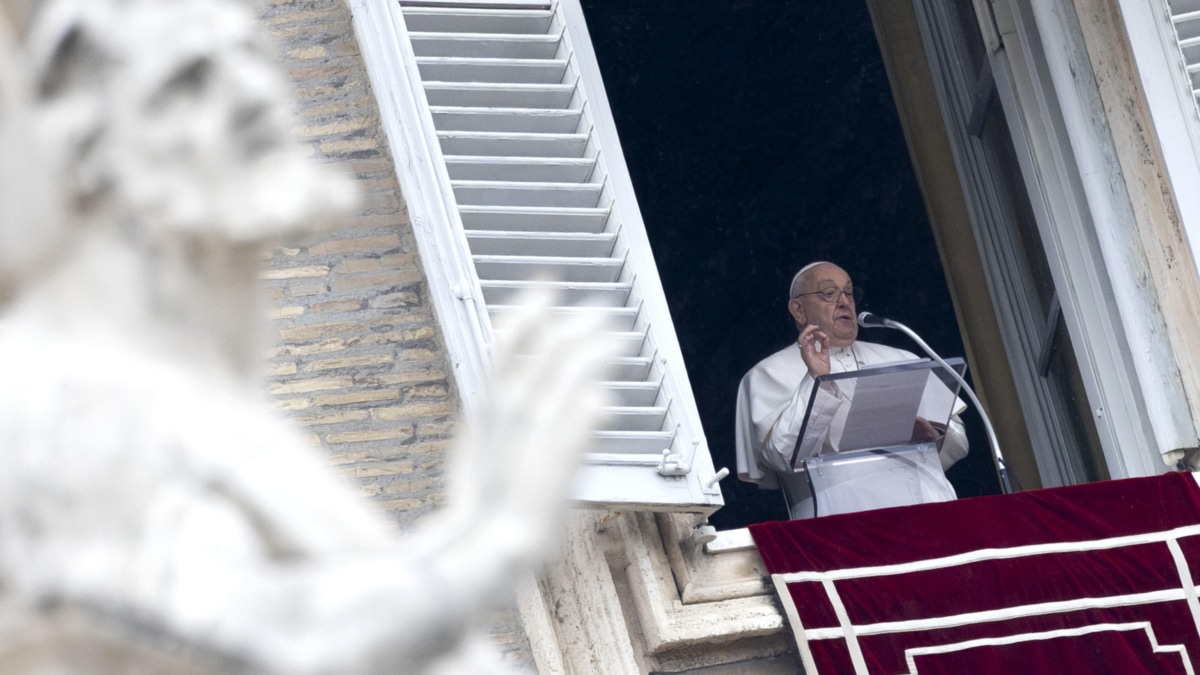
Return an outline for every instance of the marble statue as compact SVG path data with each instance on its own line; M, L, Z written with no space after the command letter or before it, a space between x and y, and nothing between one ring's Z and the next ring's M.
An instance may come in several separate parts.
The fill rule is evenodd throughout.
M401 538L351 488L336 480L301 435L273 412L260 388L256 365L263 351L256 275L262 250L343 214L355 199L348 183L307 159L290 132L289 90L247 8L229 0L0 0L0 205L0 673L264 672L295 673L488 673L497 667L477 637L481 616L511 600L513 580L529 574L549 555L563 514L568 481L600 408L595 379L606 350L597 347L595 326L547 322L537 303L516 320L509 345L497 348L491 394L453 450L446 506Z

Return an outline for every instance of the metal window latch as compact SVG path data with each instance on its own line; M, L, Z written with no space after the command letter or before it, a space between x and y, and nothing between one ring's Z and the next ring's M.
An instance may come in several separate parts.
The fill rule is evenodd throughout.
M685 476L689 473L691 468L689 464L685 462L680 454L676 453L672 453L670 448L663 449L657 470L660 475L667 476Z

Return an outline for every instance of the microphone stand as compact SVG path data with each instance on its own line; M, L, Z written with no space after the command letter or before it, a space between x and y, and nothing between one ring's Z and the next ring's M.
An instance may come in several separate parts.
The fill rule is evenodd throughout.
M988 416L972 389L958 372L948 364L921 338L912 330L903 324L892 320L875 316L867 312L863 312L859 317L859 323L864 327L885 327L899 330L905 334L917 344L935 361L958 382L977 409L984 424L1003 492L1007 494L1013 494L1013 488L1007 467L1001 452L998 440ZM873 318L879 323L870 323L863 315Z

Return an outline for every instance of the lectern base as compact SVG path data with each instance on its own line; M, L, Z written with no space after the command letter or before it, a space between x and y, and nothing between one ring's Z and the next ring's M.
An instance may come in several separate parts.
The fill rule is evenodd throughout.
M857 512L888 507L955 500L957 496L941 468L936 443L923 444L818 456L804 461L809 483L815 502L815 516Z

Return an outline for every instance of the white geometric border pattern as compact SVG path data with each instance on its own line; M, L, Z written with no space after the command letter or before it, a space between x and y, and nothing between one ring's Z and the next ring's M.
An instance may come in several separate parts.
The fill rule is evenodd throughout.
M939 646L915 648L906 650L905 659L910 671L904 675L920 675L916 663L916 657L921 656L947 653L985 646L996 646L1016 644L1023 642L1042 641L1066 637L1074 637L1102 632L1116 632L1141 630L1145 632L1155 654L1174 653L1179 657L1187 675L1196 675L1184 645L1159 645L1151 625L1147 622L1119 624L1100 624L1072 629L1039 632L993 638L984 638Z
M1196 633L1200 639L1200 604L1190 568L1179 544L1179 539L1200 535L1200 524L1164 531L1076 542L1041 544L976 550L960 554L906 563L815 572L811 571L771 575L793 631L806 672L817 675L818 671L809 645L810 641L845 639L855 675L870 675L858 641L859 636L913 632L1081 610L1141 605L1186 600ZM1108 550L1155 543L1164 544L1170 552L1180 584L1178 588L1148 592L1039 603L929 618L858 625L852 623L835 585L835 581L887 576L941 569L982 561L1030 557L1060 553ZM804 629L799 612L787 587L791 583L820 583L839 622L836 628ZM983 645L989 640L997 644L1011 644L1017 641L1039 639L1036 635L1054 637L1108 630L1133 630L1142 624L1099 624L1094 626L1014 636L999 636L964 642L958 645ZM1158 651L1182 652L1189 675L1194 673L1182 645L1161 647L1150 630L1151 641ZM944 645L937 647L923 647L913 653L933 649L952 650L956 645ZM915 673L915 667L909 655L909 668Z

